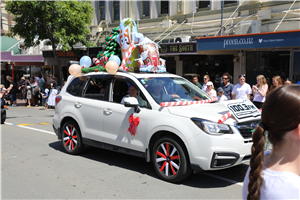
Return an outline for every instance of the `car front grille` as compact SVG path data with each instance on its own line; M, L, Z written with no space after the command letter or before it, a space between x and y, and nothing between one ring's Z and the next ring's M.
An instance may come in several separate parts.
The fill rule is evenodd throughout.
M256 127L259 125L260 121L261 120L257 120L255 121L251 121L247 122L237 123L237 125L236 126L240 133L244 139L250 139L252 138L252 134Z

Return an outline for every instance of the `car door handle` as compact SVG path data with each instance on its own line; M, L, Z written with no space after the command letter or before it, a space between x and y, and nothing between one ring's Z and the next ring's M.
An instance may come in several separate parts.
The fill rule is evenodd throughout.
M79 108L83 105L82 104L78 102L76 103L75 104L75 108Z
M112 113L112 110L110 109L104 109L104 112L109 115L110 114Z

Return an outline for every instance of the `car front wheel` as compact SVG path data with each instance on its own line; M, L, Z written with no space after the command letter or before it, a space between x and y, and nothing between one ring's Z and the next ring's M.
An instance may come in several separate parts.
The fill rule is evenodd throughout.
M80 130L77 124L73 121L67 121L63 126L61 130L62 132L62 143L64 148L67 153L75 155L80 153L84 150L84 146L82 143L81 135Z
M166 181L171 182L178 182L183 180L190 176L192 171L190 165L188 161L187 154L184 149L181 141L174 137L165 137L160 139L155 143L152 154L152 160L155 170L159 177Z

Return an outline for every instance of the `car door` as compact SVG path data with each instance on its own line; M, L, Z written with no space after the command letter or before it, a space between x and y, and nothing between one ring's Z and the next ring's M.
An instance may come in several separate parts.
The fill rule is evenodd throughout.
M108 87L110 80L109 75L91 75L87 81L87 83L82 95L83 97L80 102L77 102L77 106L82 116L82 120L84 123L84 129L82 130L84 133L84 137L97 141L103 141L102 137L103 129L103 103L101 102L107 101L108 97Z
M138 89L138 84L128 78L123 77L119 76L120 77L115 77L111 84L110 102L104 102L103 109L103 119L104 123L103 128L103 142L106 143L138 151L144 152L147 147L146 136L147 129L149 121L148 119L148 115L151 108L148 102L142 93L140 91L139 95L143 100L144 104L140 109L140 113L135 113L133 108L125 107L120 101L118 89L120 89L122 84L127 84L127 91L129 85L133 84ZM130 125L129 120L132 113L134 118L139 117L140 121L136 129L135 135L131 134L128 130ZM127 94L123 94L124 96Z

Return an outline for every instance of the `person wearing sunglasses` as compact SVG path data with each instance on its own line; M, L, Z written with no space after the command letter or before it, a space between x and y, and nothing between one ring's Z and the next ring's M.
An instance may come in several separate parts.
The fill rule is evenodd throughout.
M230 77L231 77L229 73L224 73L222 77L223 83L220 84L220 86L223 90L224 92L224 96L226 96L228 100L232 99L232 92L234 88L234 85L230 83Z
M235 85L233 90L232 92L232 96L233 98L231 99L249 99L249 101L252 93L251 88L249 84L245 82L246 78L245 79L245 74L239 76L239 83Z
M202 92L203 90L206 94L207 90L206 92L207 87L207 83L211 80L210 79L209 75L204 75L203 82L204 80L204 83L202 87ZM214 88L213 84L212 83L212 88Z
M284 83L284 85L292 84L291 80L288 78L287 78Z

